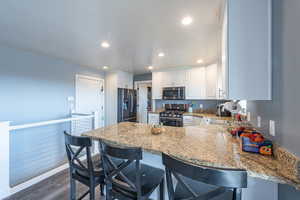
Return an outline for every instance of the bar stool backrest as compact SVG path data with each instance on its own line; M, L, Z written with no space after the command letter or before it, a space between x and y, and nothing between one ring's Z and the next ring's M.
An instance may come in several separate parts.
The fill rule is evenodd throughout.
M193 190L182 180L181 176L183 176L191 179L197 181L207 184L217 186L224 188L223 193L226 188L231 189L235 192L235 189L246 188L247 186L247 173L245 170L227 169L211 167L194 165L186 163L180 160L162 153L163 164L164 164L166 168L166 173L168 186L169 196L173 196L174 195L172 175L178 180L178 184L182 184L190 192L192 196L196 197L197 196Z
M141 148L132 148L128 147L124 148L114 146L104 142L105 141L100 141L100 148L103 165L107 187L112 187L113 184L115 189L117 188L119 192L125 194L123 195L128 195L132 192L137 194L137 199L141 199L141 183L140 160L142 160L142 152ZM127 177L121 172L130 165L134 165L136 174L135 182L130 181L128 177ZM120 164L114 163L112 158L123 159L124 161ZM119 176L118 180L114 179ZM130 191L130 193L127 192Z
M69 134L66 132L64 132L65 138L65 143L67 155L69 162L71 172L74 173L76 170L84 173L89 174L90 177L92 177L94 172L94 168L91 155L91 148L92 144L91 139L87 137L83 137L73 136ZM82 162L80 159L81 156L86 156L86 162Z

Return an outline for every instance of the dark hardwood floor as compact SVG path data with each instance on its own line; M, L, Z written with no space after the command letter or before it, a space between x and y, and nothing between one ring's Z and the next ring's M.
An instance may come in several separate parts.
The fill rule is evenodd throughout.
M69 198L69 177L68 170L65 170L37 184L32 186L29 188L15 194L4 200L68 200ZM83 185L79 183L77 183L77 198L88 190L88 188ZM97 193L96 199L98 200L105 199L104 197L100 198L100 189L98 186L97 189L96 193ZM89 198L88 194L84 199L84 200L89 199Z

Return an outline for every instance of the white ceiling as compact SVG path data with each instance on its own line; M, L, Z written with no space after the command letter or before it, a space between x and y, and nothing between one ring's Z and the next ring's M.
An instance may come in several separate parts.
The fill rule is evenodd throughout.
M219 17L222 0L42 0L2 0L0 8L0 43L60 58L83 66L100 67L107 65L112 69L118 69L138 74L147 72L147 66L153 65L155 69L169 67L175 67L196 65L196 60L200 58L207 62L212 62L217 56L219 40ZM194 20L193 24L187 27L181 26L181 18L187 15L192 16ZM108 49L103 49L99 44L106 39L112 46ZM167 55L163 58L157 57L158 51L162 51Z

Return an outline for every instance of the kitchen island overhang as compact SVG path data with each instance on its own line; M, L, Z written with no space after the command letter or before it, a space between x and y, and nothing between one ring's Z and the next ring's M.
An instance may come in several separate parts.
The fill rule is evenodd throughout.
M284 163L272 157L264 156L257 154L242 152L238 140L230 135L227 131L227 127L222 125L204 125L193 127L164 127L165 131L159 135L153 135L151 132L151 125L138 123L126 122L121 123L94 130L85 133L82 135L90 137L94 140L103 140L114 145L122 147L140 147L145 151L157 154L164 153L184 161L195 165L215 167L227 169L241 169L246 170L249 176L279 183L291 185L300 189L300 181L298 177L283 168Z

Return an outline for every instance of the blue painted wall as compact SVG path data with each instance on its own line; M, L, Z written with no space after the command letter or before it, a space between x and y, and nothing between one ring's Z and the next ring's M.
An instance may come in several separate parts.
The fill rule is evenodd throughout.
M220 100L155 100L156 109L164 108L163 107L163 105L166 104L193 104L193 109L200 109L200 104L204 105L203 106L203 109L206 111L216 112L216 108L218 104L224 103L226 101Z
M104 73L98 70L73 64L68 63L62 60L57 59L41 55L37 55L27 51L22 51L11 48L0 46L0 116L0 121L10 120L14 124L31 122L35 121L46 120L63 117L68 114L68 107L67 96L75 96L75 75L80 74L89 75L104 78Z
M273 95L272 101L252 101L248 102L248 110L251 112L253 124L257 124L257 116L262 116L262 128L265 133L269 133L269 120L275 120L276 124L276 135L273 139L281 145L285 147L290 151L300 157L300 145L299 147L300 137L299 131L300 129L299 119L300 107L299 105L300 99L299 87L300 81L299 77L300 73L300 58L299 54L300 48L300 15L299 11L300 5L300 0L273 0L273 85L272 89ZM300 199L300 191L297 190L286 185L279 185L279 200L293 200Z
M104 73L98 70L73 64L68 63L62 60L29 52L3 46L0 46L0 121L11 121L12 124L20 124L61 118L69 116L69 106L67 100L67 96L75 96L75 75L80 74L89 75L97 77L104 77ZM10 159L11 169L11 185L17 184L31 177L55 167L65 161L65 152L64 145L63 130L69 130L71 124L65 124L55 125L38 128L34 128L12 132L10 139L10 151L11 155Z

